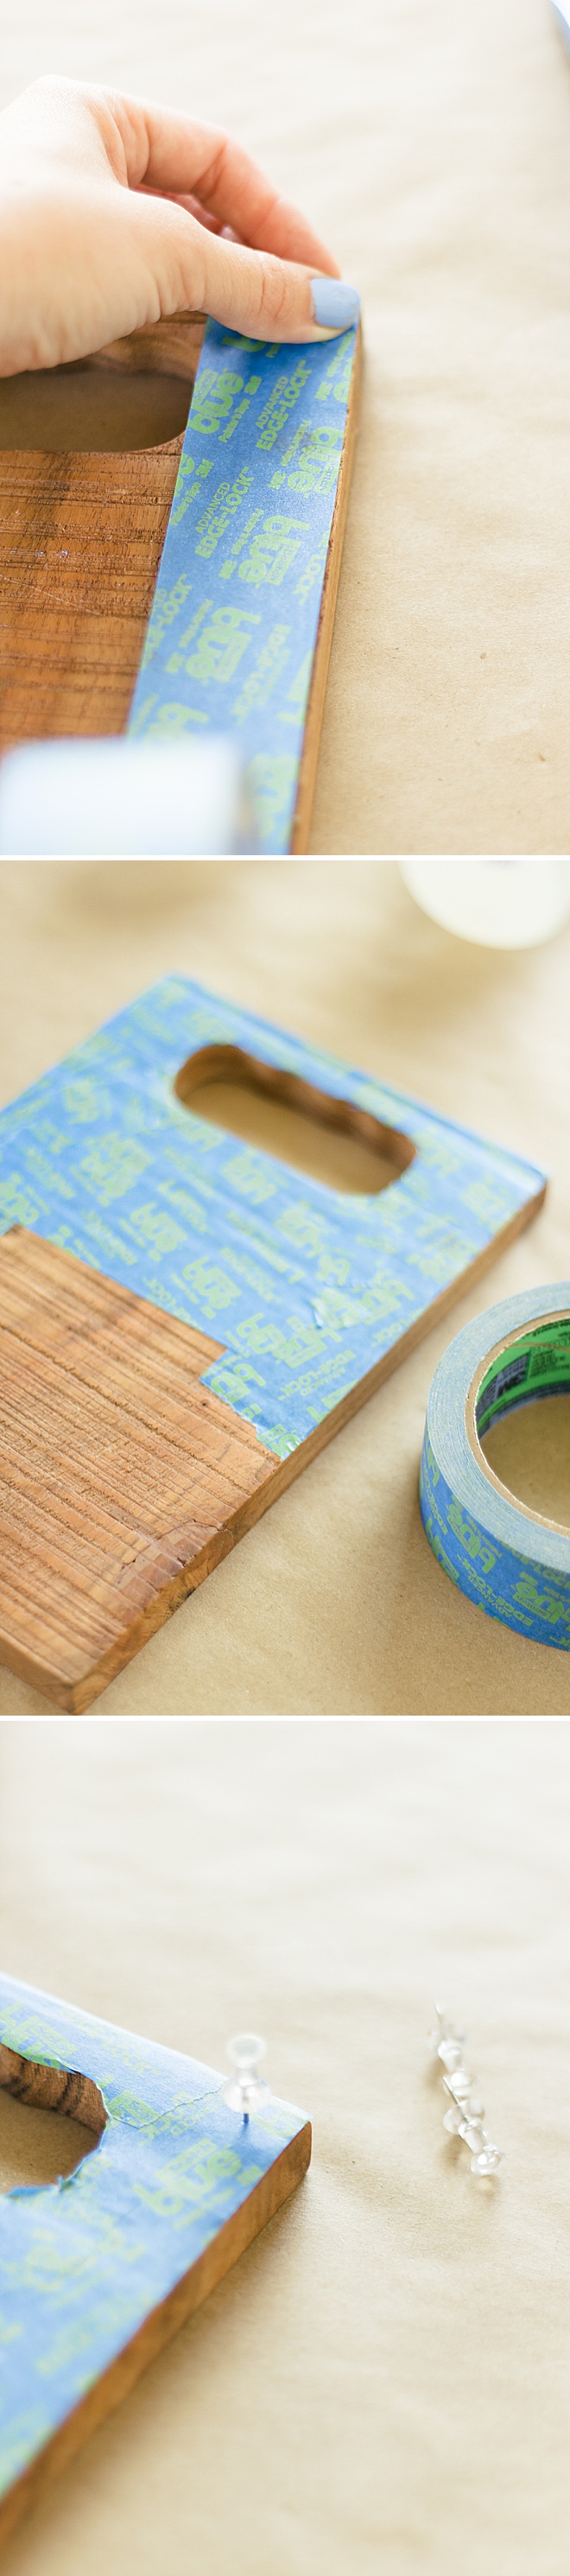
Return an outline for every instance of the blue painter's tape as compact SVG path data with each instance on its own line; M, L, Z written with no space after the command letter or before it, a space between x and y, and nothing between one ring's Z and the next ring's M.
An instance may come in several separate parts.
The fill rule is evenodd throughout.
M210 732L235 736L247 763L262 847L269 854L286 852L290 846L306 712L355 350L354 329L327 343L292 346L246 341L209 321L205 334L145 647L129 723L130 733L163 740Z
M0 1980L0 2042L28 2060L81 2072L99 2086L109 2118L99 2144L64 2183L0 2196L0 2496L21 2475L73 2408L213 2240L304 2125L303 2113L275 2099L247 2122L223 2102L224 2077L178 2053L129 2034L3 1976Z
M402 1337L544 1184L544 1174L494 1144L490 1146L386 1085L305 1044L182 978L170 977L130 1006L0 1115L0 1233L19 1221L224 1345L225 1355L208 1369L205 1381L245 1419L275 1456L288 1456ZM351 1195L329 1188L209 1123L182 1105L172 1086L185 1060L208 1045L231 1044L406 1133L415 1148L415 1160L378 1195Z
M420 1508L428 1539L442 1566L462 1591L492 1616L541 1643L570 1649L570 1533L541 1521L496 1484L486 1472L478 1437L502 1414L552 1392L570 1390L570 1280L521 1294L484 1311L457 1336L438 1365L429 1393L420 1474Z

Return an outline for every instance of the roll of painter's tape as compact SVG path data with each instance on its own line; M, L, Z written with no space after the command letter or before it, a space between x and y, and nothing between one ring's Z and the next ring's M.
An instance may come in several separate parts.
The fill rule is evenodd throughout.
M570 1280L515 1296L483 1312L456 1337L440 1361L429 1392L420 1474L420 1507L425 1530L435 1555L456 1585L490 1615L539 1642L570 1650L570 1527L539 1514L517 1499L493 1472L481 1444L491 1425L521 1406L553 1394L570 1392Z

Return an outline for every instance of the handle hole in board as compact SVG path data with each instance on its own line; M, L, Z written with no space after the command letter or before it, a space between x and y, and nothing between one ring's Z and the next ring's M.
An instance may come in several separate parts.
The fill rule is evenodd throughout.
M0 451L87 452L123 453L152 448L180 436L186 428L192 391L191 383L180 374L155 370L136 373L121 368L79 363L0 379Z
M19 2188L44 2186L72 2173L95 2148L106 2124L105 2106L98 2086L77 2071L43 2066L18 2055L12 2048L0 2043L0 2194L6 2195Z
M373 1114L348 1101L325 1093L292 1073L253 1057L231 1044L207 1046L189 1058L176 1077L173 1090L189 1112L207 1120L244 1142L333 1190L352 1195L376 1195L396 1181L414 1159L416 1147L404 1133L381 1123Z

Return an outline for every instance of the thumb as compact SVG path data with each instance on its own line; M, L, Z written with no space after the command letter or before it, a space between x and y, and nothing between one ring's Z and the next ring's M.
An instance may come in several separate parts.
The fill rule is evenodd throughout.
M211 233L187 211L169 201L140 193L130 201L140 211L146 230L146 256L150 260L164 318L178 310L201 310L220 323L248 337L298 343L324 340L358 323L360 308L357 291L341 280Z

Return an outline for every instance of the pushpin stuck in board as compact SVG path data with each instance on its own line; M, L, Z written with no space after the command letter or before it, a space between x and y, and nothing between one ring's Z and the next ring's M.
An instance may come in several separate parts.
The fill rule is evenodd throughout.
M266 2052L266 2044L262 2038L252 2033L241 2033L227 2043L226 2053L236 2070L225 2089L224 2100L229 2107L241 2112L245 2122L251 2114L266 2106L270 2099L270 2087L257 2075L257 2069Z

